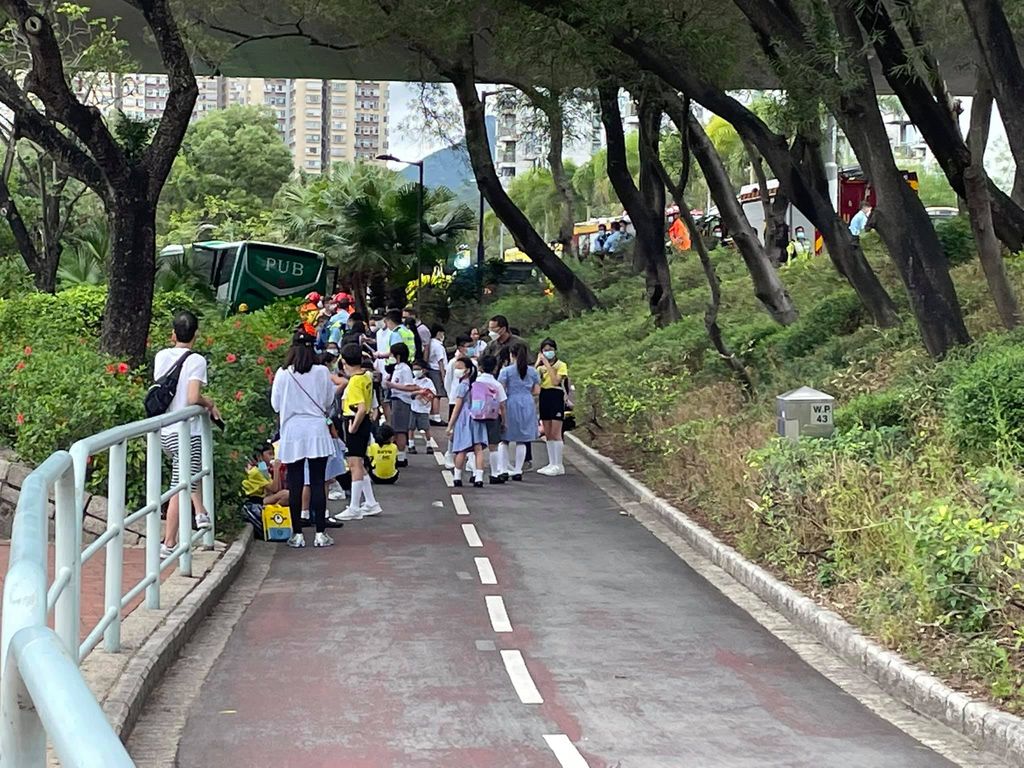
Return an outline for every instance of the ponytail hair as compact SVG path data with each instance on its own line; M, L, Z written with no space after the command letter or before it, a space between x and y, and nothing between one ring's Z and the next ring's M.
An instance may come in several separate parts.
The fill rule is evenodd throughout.
M529 364L528 351L525 344L521 342L515 342L511 347L509 351L510 358L514 361L520 379L525 380Z

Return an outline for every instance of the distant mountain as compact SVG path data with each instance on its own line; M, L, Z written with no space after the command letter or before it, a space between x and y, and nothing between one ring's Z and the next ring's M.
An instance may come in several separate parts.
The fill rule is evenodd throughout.
M424 182L427 187L445 186L454 191L460 200L469 203L478 200L478 193L464 141L438 150L424 157ZM493 158L496 146L496 118L489 115L486 119L489 144ZM414 182L418 180L418 167L408 166L401 172L404 176Z

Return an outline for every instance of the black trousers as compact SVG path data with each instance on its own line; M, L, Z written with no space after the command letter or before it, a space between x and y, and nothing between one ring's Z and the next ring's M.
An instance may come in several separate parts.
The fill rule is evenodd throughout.
M310 505L314 520L316 533L323 533L326 529L326 511L325 474L328 457L302 459L287 465L287 478L289 490L289 506L293 533L302 533L303 523L301 516L302 506L302 495L304 484L304 466L307 461L309 465L310 497Z

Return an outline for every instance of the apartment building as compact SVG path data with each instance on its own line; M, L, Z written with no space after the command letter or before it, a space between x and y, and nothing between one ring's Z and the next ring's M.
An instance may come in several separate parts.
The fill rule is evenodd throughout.
M212 111L232 105L263 105L276 115L279 134L291 151L295 167L308 173L319 174L333 162L373 159L389 151L388 132L389 89L386 82L277 78L197 77L199 91L192 117L193 121ZM93 73L76 77L75 88L81 97L106 112L122 111L135 120L158 119L163 113L169 92L167 75Z

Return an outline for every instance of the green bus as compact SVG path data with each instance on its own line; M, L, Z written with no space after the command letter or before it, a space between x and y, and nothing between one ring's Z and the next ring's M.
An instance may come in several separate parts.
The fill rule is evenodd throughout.
M336 270L328 268L323 253L297 247L254 241L228 242L214 240L194 243L192 247L194 261L203 274L207 276L218 300L226 305L229 312L236 312L242 304L249 311L254 311L282 298L301 297L313 291L326 294L329 287L333 288Z

